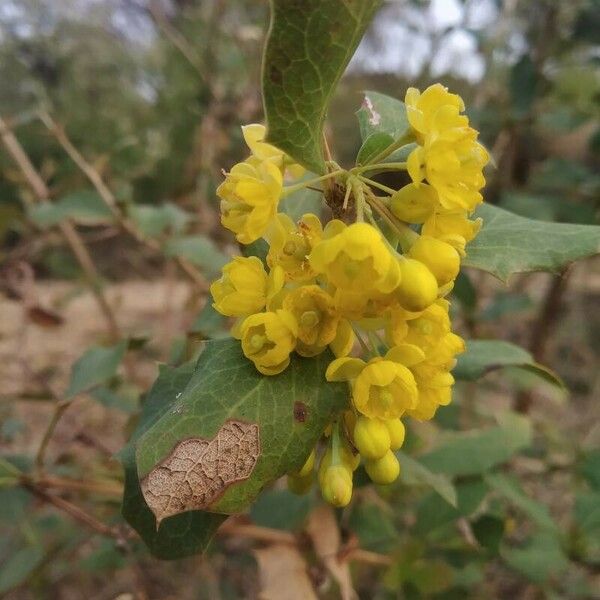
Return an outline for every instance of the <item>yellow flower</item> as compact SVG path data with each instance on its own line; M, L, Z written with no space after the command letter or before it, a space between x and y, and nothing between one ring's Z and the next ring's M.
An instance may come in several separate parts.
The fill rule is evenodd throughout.
M372 419L361 415L357 420L353 430L353 437L354 445L362 456L367 459L377 459L382 457L389 451L391 443L389 430L386 426L385 421L378 419Z
M415 407L407 411L408 415L419 420L428 420L433 418L438 407L447 405L451 402L454 379L450 373L442 370L428 372L427 376L419 374L418 381L419 390L418 401Z
M334 340L331 342L329 346L335 357L340 357L346 356L352 351L355 341L355 334L349 321L345 319L341 319L339 322Z
M260 124L250 124L242 127L242 133L245 141L253 156L262 161L267 160L271 160L279 166L283 160L284 153L274 146L265 142L266 129L264 125Z
M242 127L243 137L253 156L260 161L269 160L279 167L287 169L292 177L299 178L304 174L305 169L296 163L284 153L274 146L264 141L266 133L266 129L264 125L260 124L251 124Z
M426 354L436 347L440 342L450 331L449 304L446 300L440 299L429 307L415 318L406 322L407 329L404 341L406 343L412 344L422 349Z
M407 170L414 183L418 184L425 180L437 190L440 206L446 210L464 210L472 212L483 199L479 191L485 184L485 179L481 171L489 160L489 155L483 146L475 141L476 131L469 128L464 131L461 139L455 140L438 139L431 141L424 146L420 146L413 150L407 159Z
M439 204L446 210L464 210L471 211L483 200L479 190L484 186L485 180L482 171L489 160L489 155L483 146L477 142L477 131L470 127L466 116L460 114L464 109L464 103L460 97L450 93L438 83L426 89L422 94L413 87L408 90L405 98L408 119L416 134L420 145L408 156L407 169L414 183L418 185L425 179L435 188L439 195Z
M408 252L408 256L426 265L435 277L439 286L443 286L455 279L460 269L460 256L457 250L449 244L441 240L428 236L422 235L417 239Z
M460 96L450 93L445 87L438 83L428 87L422 94L415 88L408 88L405 98L405 102L409 123L418 135L424 136L458 127L464 127L468 125L468 118L459 114L465 110L464 103Z
M424 183L420 184L411 183L399 189L391 198L391 210L398 219L410 223L422 223L428 219L433 213L439 202L437 193L434 188Z
M383 421L388 429L390 437L390 450L397 450L403 445L406 433L404 425L400 419L392 419L388 420Z
M412 312L418 312L423 310L429 306L436 300L438 293L438 285L435 277L425 264L412 258L402 258L399 262L401 277L400 284L395 292L395 296L402 308Z
M274 268L268 276L262 263L257 257L235 257L232 261L223 267L221 278L212 283L210 290L214 300L213 306L219 312L227 316L243 316L261 311L265 306L270 298L283 287L284 280L283 271L279 268Z
M309 263L308 256L313 248L318 242L322 235L322 226L318 217L310 213L303 215L297 226L288 215L280 213L276 217L267 236L270 247L267 257L267 262L270 267L278 265L285 271L287 279L291 281L304 282L314 279L315 273Z
M278 310L274 312L267 312L254 314L246 318L241 325L240 330L242 349L246 357L253 361L258 371L266 375L274 375L283 371L288 365L290 361L289 355L294 349L296 341L297 326L294 317L288 312L284 310Z
M400 471L400 465L398 460L392 451L388 450L383 456L377 459L365 461L365 469L371 480L375 483L383 485L390 484L398 478Z
M482 219L468 220L466 212L455 212L449 213L439 212L434 214L424 222L421 233L444 241L452 246L458 251L461 256L465 255L465 245L474 238L480 230L482 223Z
M352 496L352 471L343 465L331 465L326 469L321 477L321 489L323 497L328 503L336 507L343 507L349 504Z
M275 215L282 189L282 176L280 171L272 162L266 161L253 164L249 160L235 165L227 175L225 181L217 188L217 193L221 200L221 223L236 234L236 238L240 243L247 244L257 240L264 234Z
M283 301L283 308L293 315L298 325L296 351L303 356L314 356L323 351L328 344L332 343L335 339L340 318L334 309L333 300L330 295L317 285L310 285L297 288L289 293Z
M353 391L353 401L357 410L369 418L388 419L400 417L406 410L417 407L417 389L415 379L408 367L423 360L424 355L417 347L406 344L391 349L383 358L379 357L373 358L367 363L357 358L344 357L334 360L329 366L326 372L327 381L352 381Z
M456 354L463 352L465 347L464 342L461 338L453 333L449 332L438 337L438 342L426 349L426 358L412 368L418 388L418 401L416 407L407 411L409 415L421 420L431 419L439 406L450 404L452 394L451 390L454 383L454 379L450 372L456 362L455 358Z
M339 221L333 221L326 227L324 239L316 245L309 257L310 264L315 271L326 276L330 282L342 293L360 294L364 297L373 292L389 293L399 284L400 271L397 261L385 244L379 231L372 226L364 223L355 223L345 228ZM330 238L329 232L334 233Z

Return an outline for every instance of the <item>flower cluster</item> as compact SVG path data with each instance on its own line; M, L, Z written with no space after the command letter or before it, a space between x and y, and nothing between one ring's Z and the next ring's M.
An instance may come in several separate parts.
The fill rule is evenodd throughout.
M469 125L461 98L437 84L420 93L411 87L405 97L412 149L406 162L365 165L346 171L331 162L327 176L284 186L286 178L302 176L301 168L282 152L264 141L265 127L253 124L242 129L252 156L232 168L217 191L221 201L222 222L243 245L264 238L269 245L265 263L255 256L234 258L211 288L216 310L237 319L231 333L240 340L243 353L263 375L277 375L288 366L292 352L312 358L329 348L335 357L325 373L329 382L347 382L351 399L347 409L325 432L326 448L319 460L318 477L324 497L335 506L346 506L352 494L352 475L362 459L367 474L378 484L395 481L401 468L394 453L403 443L405 431L401 418L431 419L439 406L450 403L455 356L464 350L464 341L452 331L447 296L459 271L466 244L478 233L481 223L468 217L480 202L488 153L477 141L477 132ZM332 219L324 227L316 214L306 214L297 222L278 211L279 199L293 190L332 178L347 191L344 205L351 196L354 219ZM406 168L413 182L396 191L365 177L367 172L391 168ZM303 467L288 478L290 488L300 492L311 486L316 455L314 450ZM387 196L376 195L374 189L388 191Z

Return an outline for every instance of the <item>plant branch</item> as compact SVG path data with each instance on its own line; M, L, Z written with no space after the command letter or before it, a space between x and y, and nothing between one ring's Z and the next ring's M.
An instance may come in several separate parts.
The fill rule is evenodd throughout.
M131 236L139 243L158 253L162 253L162 248L156 240L146 237L122 212L114 195L106 185L98 172L83 156L73 144L62 127L56 123L45 110L38 113L40 119L52 134L68 155L90 181L122 229ZM199 287L204 287L205 279L199 271L187 260L180 257L175 257L175 261L184 273Z
M102 290L101 279L89 252L82 239L71 222L67 221L58 223L58 227L82 269L91 291L106 321L111 339L116 342L121 337L115 316ZM10 155L21 171L39 201L48 201L51 195L45 183L35 168L21 145L4 120L0 116L0 136L5 147Z

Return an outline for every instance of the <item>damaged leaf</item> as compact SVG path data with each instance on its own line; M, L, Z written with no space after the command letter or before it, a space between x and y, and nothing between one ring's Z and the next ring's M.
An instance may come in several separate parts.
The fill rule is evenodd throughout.
M225 339L207 342L189 383L178 397L139 439L136 445L137 468L145 499L158 521L165 520L161 528L188 511L201 509L217 513L233 514L245 510L265 485L287 473L300 468L333 415L344 407L348 401L347 388L342 384L325 384L325 370L332 357L327 352L311 359L294 356L289 367L280 375L272 377L261 375L243 355L238 340ZM303 419L296 419L298 402L303 405Z

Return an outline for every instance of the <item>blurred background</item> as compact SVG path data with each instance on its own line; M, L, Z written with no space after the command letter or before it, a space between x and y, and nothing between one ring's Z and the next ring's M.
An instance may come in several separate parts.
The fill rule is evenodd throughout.
M262 0L0 0L0 452L10 463L25 471L41 464L42 484L36 492L1 485L6 459L0 466L0 595L15 599L255 598L270 560L259 540L233 535L219 536L208 555L170 563L155 561L138 541L122 539L119 509L122 475L114 455L124 444L160 361L179 365L200 339L223 335L224 323L205 306L208 285L237 246L220 224L215 189L224 170L247 155L239 125L261 121L260 64L269 6ZM465 431L487 425L494 410L514 410L532 419L533 444L504 467L519 492L500 497L472 478L458 481L459 509L450 510L438 496L418 487L392 486L380 499L366 487L339 525L343 544L356 542L369 551L403 557L392 565L352 563L353 585L361 598L600 598L600 310L600 263L596 256L557 274L514 275L508 286L481 272L467 271L457 284L453 306L460 333L471 338L495 337L520 344L563 377L570 393L560 394L517 368L487 375L478 385L458 384L453 405L441 411L436 423L415 426L408 447L425 450L442 430ZM571 223L600 222L600 2L596 0L435 0L429 1L387 0L382 7L352 61L331 106L327 131L337 162L350 166L361 143L354 113L361 104L361 90L372 89L403 99L407 86L423 88L438 80L463 96L470 117L496 162L487 172L486 200L529 218ZM293 500L278 487L266 494L247 519L268 530L300 530L316 499ZM93 366L100 379L85 393L64 401L74 362L95 346L115 344L127 338L127 353L112 363ZM336 579L316 560L308 572L323 598L339 598ZM97 522L87 527L73 505ZM113 527L103 534L97 523Z

